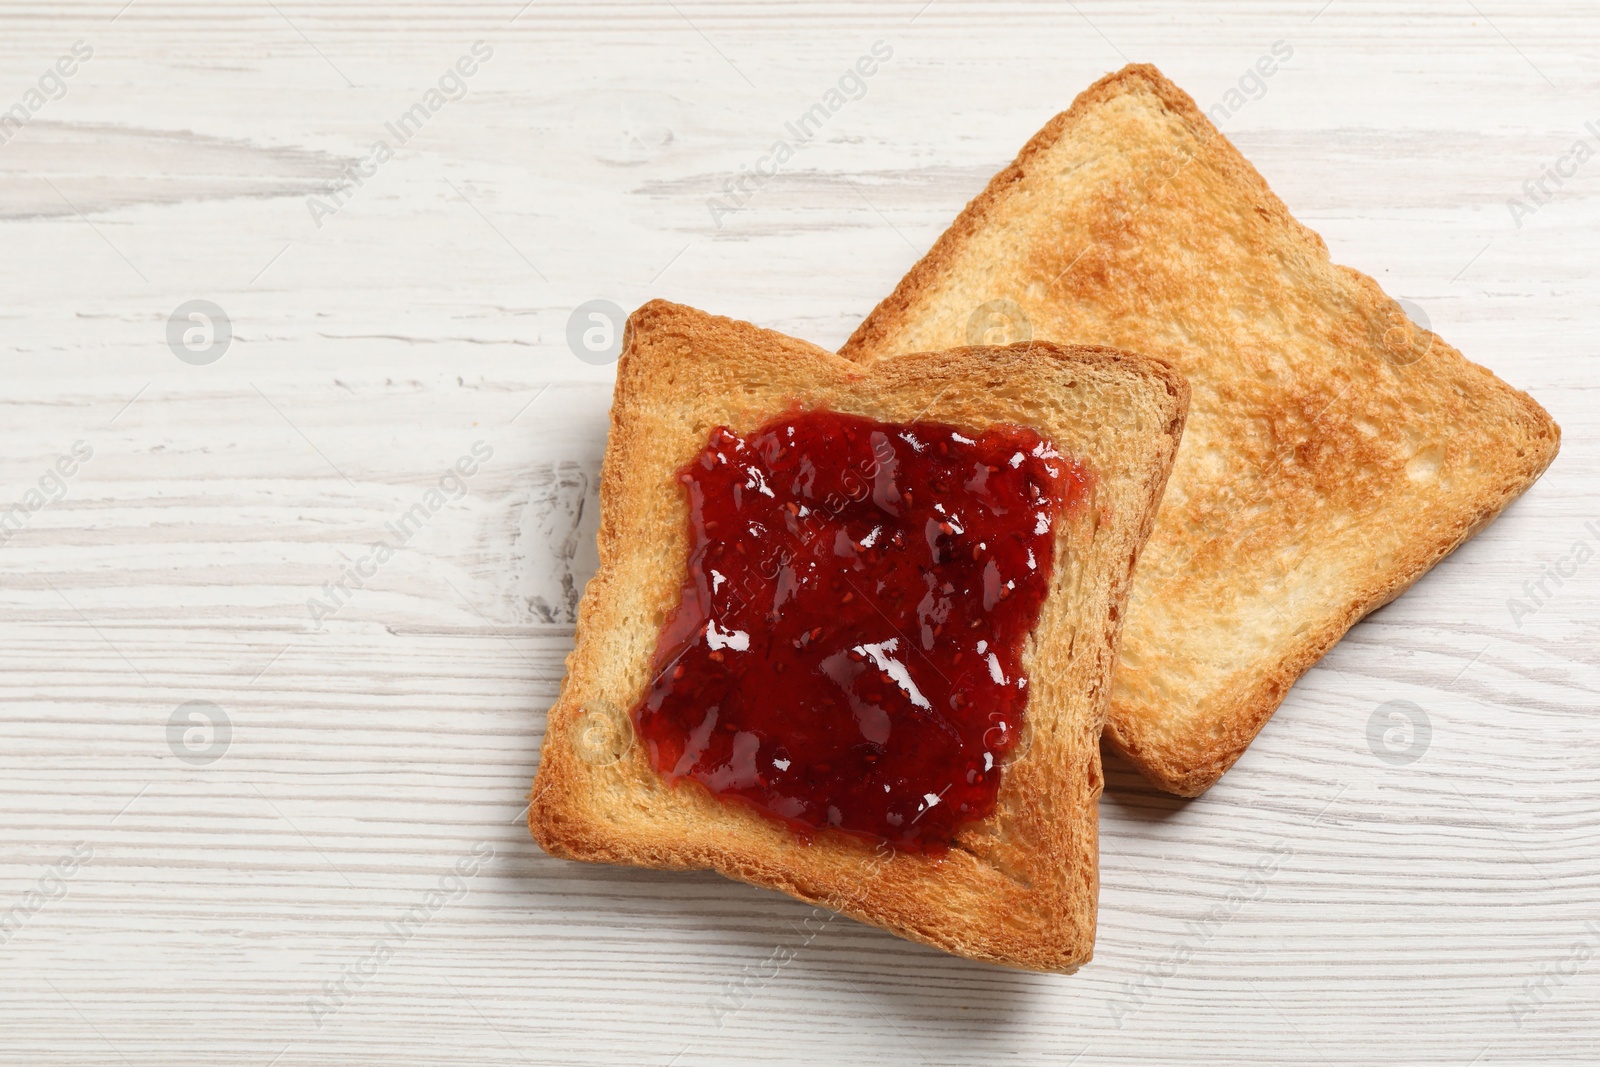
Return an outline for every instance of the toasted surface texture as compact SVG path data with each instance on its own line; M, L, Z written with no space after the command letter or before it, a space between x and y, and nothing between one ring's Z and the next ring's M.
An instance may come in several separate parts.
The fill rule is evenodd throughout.
M1161 362L1101 348L1040 343L919 355L864 368L820 348L745 324L656 300L631 316L619 366L601 487L600 568L586 589L561 694L549 717L529 814L530 830L547 852L569 858L672 869L715 869L728 877L781 891L956 954L1036 970L1069 971L1091 957L1097 889L1097 801L1102 785L1098 746L1127 591L1181 435L1189 390L1180 375ZM1022 656L1029 679L1026 730L1003 772L995 816L964 829L944 857L899 852L827 830L804 845L791 830L743 806L730 805L686 780L669 787L650 767L644 745L634 743L630 713L648 687L658 632L677 601L687 568L688 506L675 474L720 424L746 434L799 405L896 422L930 420L975 430L1001 423L1030 425L1093 473L1085 500L1058 520L1052 586Z
M1330 262L1322 239L1293 219L1261 178L1184 93L1149 66L1135 65L1098 81L1030 141L855 332L841 354L874 365L882 357L969 343L1000 328L1054 341L1105 344L1169 360L1189 379L1194 395L1184 442L1135 583L1107 727L1107 738L1162 788L1188 796L1202 793L1236 761L1299 677L1363 615L1389 601L1495 516L1542 473L1559 449L1559 429L1539 405L1410 320L1371 278Z

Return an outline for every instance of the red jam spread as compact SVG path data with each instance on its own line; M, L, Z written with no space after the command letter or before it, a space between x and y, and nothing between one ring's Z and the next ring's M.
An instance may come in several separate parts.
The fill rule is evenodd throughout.
M943 852L961 825L993 814L1004 758L1017 743L1028 693L1021 652L1049 589L1056 517L1082 497L1088 475L1032 430L1003 424L969 437L956 427L930 422L891 424L826 411L796 412L745 437L717 427L703 450L677 476L689 494L690 534L687 581L658 641L650 689L632 715L653 766L669 782L689 778L726 800L749 804L802 834L829 827L912 851Z

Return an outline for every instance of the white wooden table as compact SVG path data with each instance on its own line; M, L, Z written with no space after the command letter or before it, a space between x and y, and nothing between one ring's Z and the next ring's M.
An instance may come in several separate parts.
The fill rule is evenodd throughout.
M1594 5L1568 2L906 3L358 3L6 4L0 17L0 110L20 103L30 122L0 145L0 508L20 503L0 553L0 1062L22 1064L390 1064L1600 1063L1600 561L1595 335L1600 325L1600 162L1585 162L1519 221L1506 205L1583 137L1600 150ZM836 346L998 167L1083 86L1128 59L1152 60L1209 107L1280 40L1294 55L1223 127L1340 260L1371 273L1469 355L1540 398L1565 428L1564 450L1544 482L1403 598L1361 625L1300 683L1242 762L1203 799L1181 802L1108 767L1097 960L1072 977L1024 975L950 958L845 920L807 925L808 907L720 879L578 865L546 858L527 837L520 812L594 552L596 488L612 369L575 358L568 316L592 298L630 308L657 294ZM815 140L717 226L707 205L879 40L894 52ZM170 348L168 318L194 299L220 307L232 339L198 333ZM370 547L418 503L405 545L379 566ZM371 172L335 201L322 193L351 164ZM1508 605L1559 564L1532 614ZM1394 700L1422 710L1425 732L1390 722ZM80 40L93 56L49 74ZM385 126L421 114L403 143Z

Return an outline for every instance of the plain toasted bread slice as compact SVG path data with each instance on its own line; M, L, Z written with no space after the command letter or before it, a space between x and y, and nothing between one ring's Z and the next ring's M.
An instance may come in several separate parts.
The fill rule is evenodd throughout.
M601 486L600 568L585 590L562 691L549 716L529 812L529 828L546 852L568 858L671 869L712 869L734 879L777 890L956 954L1034 970L1071 971L1091 956L1097 891L1097 802L1102 786L1098 744L1131 573L1154 516L1181 434L1189 390L1180 375L1161 362L1103 348L1042 343L917 355L867 368L815 346L749 325L655 300L630 316L620 360ZM1003 769L995 815L963 829L943 857L900 851L825 829L804 844L785 826L684 781L670 786L651 769L643 744L634 744L631 712L651 682L652 659L663 622L677 604L687 567L689 505L675 474L721 425L745 434L799 406L898 422L935 421L975 430L1003 423L1029 425L1092 472L1090 495L1056 522L1056 562L1047 596L1023 654L1029 692L1023 738Z
M1098 81L1030 141L855 332L841 353L860 361L963 344L997 325L1055 341L1106 344L1170 360L1190 380L1194 400L1182 449L1137 575L1107 727L1107 737L1157 785L1184 796L1201 794L1237 760L1299 677L1362 616L1396 597L1533 483L1558 452L1560 430L1539 405L1412 322L1370 277L1330 262L1322 239L1294 220L1257 173L1183 92L1150 66L1134 65Z

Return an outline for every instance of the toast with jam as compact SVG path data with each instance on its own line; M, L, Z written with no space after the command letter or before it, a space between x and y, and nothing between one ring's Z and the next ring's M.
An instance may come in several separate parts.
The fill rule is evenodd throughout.
M1015 337L1116 346L1168 360L1188 378L1194 393L1184 441L1134 585L1106 729L1107 739L1160 788L1198 796L1234 764L1302 675L1361 617L1394 598L1486 524L1539 477L1559 450L1559 429L1541 406L1415 323L1370 277L1331 262L1321 237L1296 221L1259 175L1186 95L1151 66L1135 65L1101 79L1043 128L968 207L840 350L873 370L909 353Z
M961 956L1040 971L1070 972L1092 955L1097 891L1097 801L1102 789L1099 744L1126 598L1183 430L1189 387L1167 363L1108 348L1043 342L923 353L865 366L785 335L657 300L630 316L620 359L600 490L599 569L582 596L574 651L546 729L527 819L534 838L553 856L664 869L708 869L824 907Z

